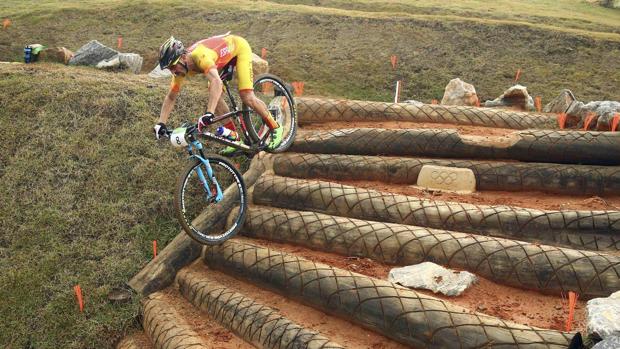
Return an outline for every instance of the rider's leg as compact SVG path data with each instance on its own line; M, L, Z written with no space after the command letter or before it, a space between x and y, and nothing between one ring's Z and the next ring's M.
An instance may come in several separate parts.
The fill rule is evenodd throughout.
M279 127L278 123L274 119L272 115L268 112L267 107L264 102L255 97L253 87L252 51L248 43L242 37L235 37L236 43L238 47L238 51L236 67L239 91L240 96L244 104L250 107L260 115L266 125L272 130Z
M276 129L280 126L267 109L267 107L264 102L256 97L253 90L241 90L239 92L242 102L258 113L271 130Z
M218 102L215 109L215 115L221 115L229 112L230 110L228 104L227 104L222 96L218 101ZM224 124L225 127L236 131L236 128L232 120L231 120Z

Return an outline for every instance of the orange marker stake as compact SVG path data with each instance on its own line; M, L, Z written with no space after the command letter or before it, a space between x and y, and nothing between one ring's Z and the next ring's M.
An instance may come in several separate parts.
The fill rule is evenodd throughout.
M558 124L560 128L560 129L564 129L565 127L567 116L567 114L565 113L559 113L557 117Z
M261 57L262 59L266 59L267 51L267 49L266 48L262 48L261 51Z
M157 255L157 241L155 240L153 240L153 257L154 259Z
M397 56L395 55L391 55L390 59L391 63L393 69L395 69L397 64Z
M439 103L437 99L432 99L431 102L431 104L436 105L440 104Z
M520 77L521 73L521 69L519 68L516 73L514 82L517 83Z
M481 105L480 101L478 97L476 97L476 99L475 106L477 107L481 107Z
M3 20L3 29L7 29L11 24L11 20L7 18Z
M587 131L588 129L590 124L596 115L595 113L591 112L589 113L588 113L584 122L584 131Z
M83 312L83 307L84 309L83 302L82 291L80 285L79 287L79 284L74 286L74 291L76 295L77 301L79 306L80 312Z
M298 97L302 95L303 93L304 86L304 82L300 82L296 81L291 83L294 89L294 95Z
M542 101L540 96L536 96L535 99L535 107L538 113L542 112Z
M569 312L567 320L565 325L565 329L567 332L572 330L572 324L574 317L574 312L577 300L580 296L578 294L572 291L569 291L568 296L568 300Z
M123 40L122 36L119 35L117 39L117 45L118 49L121 49L122 48Z
M618 126L620 122L620 114L618 113L616 113L612 119L611 126L611 131L614 132L618 129Z

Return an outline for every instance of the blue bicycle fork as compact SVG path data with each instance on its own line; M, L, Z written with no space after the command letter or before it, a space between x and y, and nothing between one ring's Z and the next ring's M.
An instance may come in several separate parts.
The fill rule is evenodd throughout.
M202 150L202 144L196 141L189 145L188 146L188 151L192 154L191 157L194 157L200 160L206 169L207 174L206 178L201 167L202 166L197 166L195 169L207 195L207 200L210 200L213 196L211 192L209 181L215 185L216 189L216 194L213 202L220 202L223 198L223 193L219 184L213 173L212 167L210 165L209 161L200 156L193 153L192 148L195 147L198 151Z

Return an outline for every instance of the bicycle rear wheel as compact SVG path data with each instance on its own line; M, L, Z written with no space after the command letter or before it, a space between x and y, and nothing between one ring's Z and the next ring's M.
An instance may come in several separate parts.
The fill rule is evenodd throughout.
M263 101L276 120L283 129L282 141L278 147L272 150L266 151L277 153L285 151L290 147L294 140L297 129L297 117L295 109L294 100L290 92L280 78L271 74L264 74L257 77L253 85L255 97ZM244 105L243 120L250 136L254 142L258 142L269 130L263 121L259 114ZM270 143L270 136L266 141Z
M195 240L202 244L211 245L219 244L235 235L242 227L247 209L247 190L241 175L234 165L222 157L209 154L205 158L208 165L195 157L184 170L178 180L175 193L174 204L176 215L186 233Z

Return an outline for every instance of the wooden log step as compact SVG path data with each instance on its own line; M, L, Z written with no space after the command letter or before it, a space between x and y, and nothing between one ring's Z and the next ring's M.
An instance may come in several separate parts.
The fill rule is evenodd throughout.
M383 222L403 224L507 238L582 249L603 250L620 250L620 211L547 211L505 206L492 206L436 201L354 187L331 182L298 179L268 175L264 175L256 181L253 191L254 204L297 210L311 211L353 218Z
M461 135L455 130L440 129L390 129L359 128L327 131L318 131L300 132L290 151L309 153L361 155L423 156L445 158L474 159L509 159L522 161L598 165L620 165L620 133L602 132L556 131L525 131L515 132L504 137L489 137Z
M284 317L275 309L264 305L215 281L211 280L196 272L189 270L182 270L178 275L177 279L181 293L196 307L208 314L219 323L253 345L258 348L272 348L277 349L300 348L315 349L344 348L343 346L334 342L317 332L306 328Z
M397 184L416 184L419 173L423 165L430 165L465 168L472 170L475 176L478 190L521 191L541 191L551 193L577 195L620 195L620 166L595 166L564 164L484 161L392 157L329 154L283 153L274 155L274 172L278 175L282 176L311 179L310 178L365 180L379 181Z
M252 280L286 296L327 312L347 319L359 325L376 331L405 344L421 348L479 348L487 346L495 346L505 348L566 348L574 334L521 325L479 313L473 313L466 309L436 298L424 295L389 282L365 276L251 244L237 242L233 239L220 245L207 247L204 257L205 263L213 268Z
M386 264L409 265L429 261L460 270L466 270L498 283L558 295L573 291L586 298L605 297L620 289L620 257L597 253L519 242L512 240L396 224L368 221L304 211L295 211L259 206L250 206L242 233L246 236L299 245L317 250L336 253L347 256L367 257Z
M450 106L426 104L421 106L404 103L396 103L374 102L354 100L343 100L308 98L296 98L296 104L299 122L304 123L336 121L405 121L437 123L516 129L558 129L557 115L509 111L511 110L481 108L466 106Z

